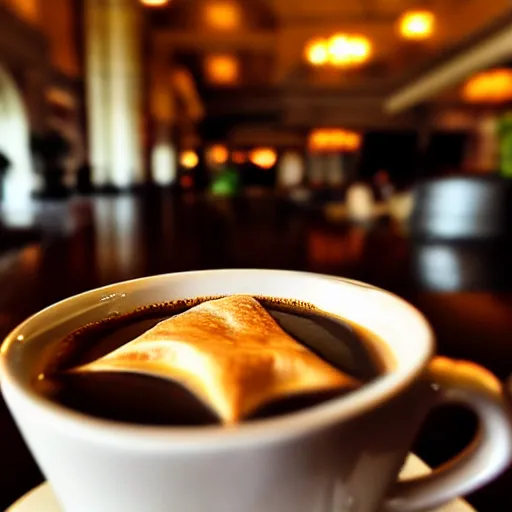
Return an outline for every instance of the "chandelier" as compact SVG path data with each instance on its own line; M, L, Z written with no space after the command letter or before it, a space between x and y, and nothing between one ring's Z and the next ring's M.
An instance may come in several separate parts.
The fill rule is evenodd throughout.
M312 65L317 66L330 65L336 67L346 67L364 64L370 58L372 51L372 46L370 41L367 37L360 35L336 34L327 39L315 38L307 43L305 49L305 58Z

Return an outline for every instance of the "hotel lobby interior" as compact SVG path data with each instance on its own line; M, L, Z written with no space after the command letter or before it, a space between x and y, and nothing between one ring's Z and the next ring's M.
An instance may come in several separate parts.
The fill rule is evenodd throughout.
M53 303L100 286L152 275L207 269L251 268L305 271L359 280L390 291L415 305L433 326L439 354L480 363L506 382L512 374L512 197L512 4L507 0L35 0L0 0L0 335L2 339L22 321ZM433 468L442 464L466 447L477 431L475 416L462 407L449 407L430 414L412 450ZM0 507L5 509L44 479L2 400L0 407L1 470ZM511 469L493 482L465 498L477 512L512 511Z

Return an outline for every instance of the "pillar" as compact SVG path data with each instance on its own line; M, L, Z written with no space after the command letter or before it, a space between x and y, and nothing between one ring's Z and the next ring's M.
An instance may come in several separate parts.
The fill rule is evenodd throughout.
M23 97L10 73L0 65L0 153L7 159L9 166L3 181L3 190L0 196L0 207L3 211L5 225L28 225L32 222L31 195L34 189L35 177L32 160L29 149L30 145L30 123Z
M88 135L89 154L91 169L91 179L94 186L101 187L109 184L110 110L108 100L108 88L109 74L107 52L108 48L106 36L107 28L107 7L108 0L104 2L97 0L85 0L85 45L86 111Z
M86 76L87 110L90 156L93 184L98 187L107 186L114 186L122 189L141 182L143 178L142 115L142 96L141 33L139 6L137 0L86 0Z

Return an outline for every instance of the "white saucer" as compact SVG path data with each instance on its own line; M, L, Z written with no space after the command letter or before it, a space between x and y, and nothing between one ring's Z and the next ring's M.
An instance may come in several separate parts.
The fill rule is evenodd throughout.
M31 491L19 500L5 512L62 512L62 508L59 505L48 483L44 483ZM400 475L403 479L421 475L430 472L430 468L415 455L410 455ZM450 504L431 512L477 512L463 500L456 500Z

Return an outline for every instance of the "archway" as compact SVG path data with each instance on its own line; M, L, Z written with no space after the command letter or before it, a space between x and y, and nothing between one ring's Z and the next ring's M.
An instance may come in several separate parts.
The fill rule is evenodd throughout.
M33 171L33 164L30 152L30 126L28 117L22 97L14 80L8 72L0 64L0 150L10 163L3 185L2 209L13 223L23 223L28 210L32 191L35 184L35 175Z

